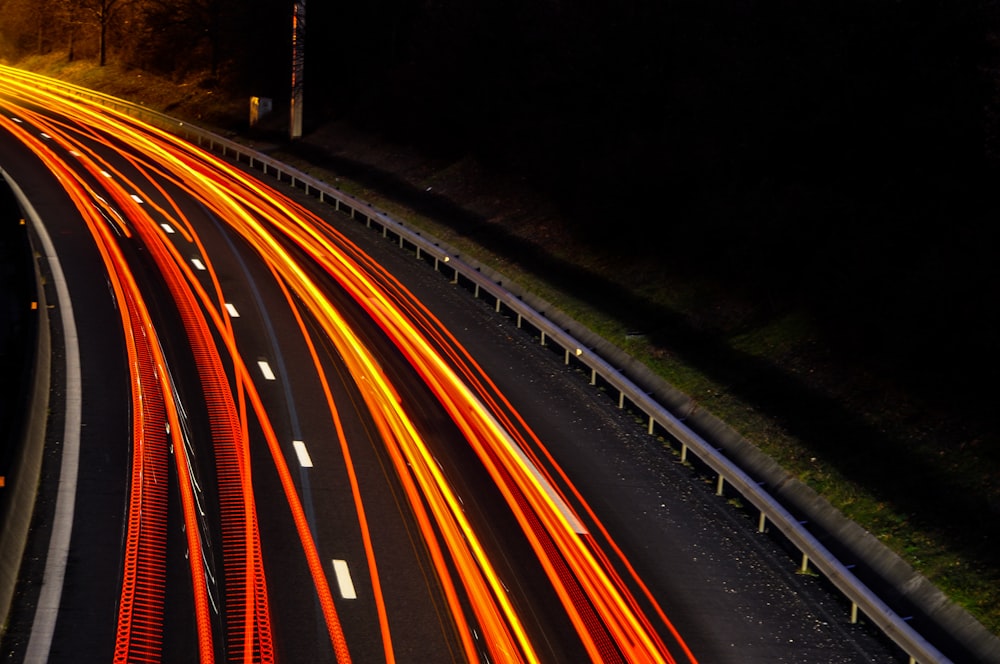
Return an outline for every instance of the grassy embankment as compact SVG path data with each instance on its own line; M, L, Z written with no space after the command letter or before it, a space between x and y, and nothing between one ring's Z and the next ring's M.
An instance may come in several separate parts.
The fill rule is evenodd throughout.
M516 183L489 177L471 157L450 163L432 163L402 148L347 134L323 136L318 130L315 142L326 142L341 158L366 161L371 169L392 175L418 193L430 187L476 219L472 232L459 221L445 223L373 188L363 176L355 179L299 161L299 168L325 179L488 263L643 361L816 490L847 515L882 540L995 633L1000 633L1000 564L990 544L999 534L997 508L996 433L978 428L959 414L864 366L837 356L813 321L799 310L783 309L762 314L760 307L708 278L672 275L655 260L617 261L584 244L563 241L565 218ZM123 71L50 56L20 63L23 67L134 101L219 131L245 127L247 106L193 80L176 83L136 71ZM567 284L550 266L569 266L603 287L606 298L592 298ZM542 261L520 260L487 239L500 236L542 251ZM625 305L648 314L660 329L635 335L642 316L618 316ZM276 157L295 162L296 155L278 150ZM627 292L626 303L608 301Z

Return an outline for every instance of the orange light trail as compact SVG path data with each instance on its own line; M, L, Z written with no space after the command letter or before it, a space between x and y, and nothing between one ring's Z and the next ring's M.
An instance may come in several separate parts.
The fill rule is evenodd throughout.
M227 649L231 657L248 661L273 662L268 603L262 563L250 471L243 383L238 383L239 417L232 402L228 381L204 319L183 283L194 279L185 263L178 258L175 263L162 249L163 230L120 186L113 189L116 202L125 207L146 243L153 251L164 274L171 274L169 281L199 365L205 398L212 424L220 485L220 498L223 527L224 562L227 572L228 621L235 626L242 623L242 629L231 629ZM157 190L172 206L172 213L148 200L147 204L171 222L172 227L197 246L202 255L208 256L198 237L189 230L189 224L163 187L147 176ZM101 172L110 172L117 182L129 182L125 175L106 162L95 159L101 166ZM218 299L222 301L222 287L207 257L207 269ZM232 325L227 317L220 317L225 326L219 331L227 338L233 337ZM125 157L140 173L145 174L145 169L136 159ZM97 132L88 132L92 139L102 141ZM77 147L92 157L93 153L77 143ZM203 293L202 302L211 305ZM236 657L242 651L243 658Z
M244 509L247 545L242 553L246 558L245 595L243 601L230 601L230 616L238 616L240 607L253 607L255 613L246 615L243 641L231 633L229 653L244 652L244 661L273 661L265 588L258 550L259 544L248 469L246 465L245 442L241 446L237 442L241 437L231 404L227 409L228 384L217 356L208 340L210 336L203 324L190 335L196 354L200 357L201 375L205 388L205 395L213 421L213 437L218 448L224 448L220 455L220 467L224 470L230 457L236 456L228 465L235 464L242 483L239 496L233 497L233 491L226 492L227 483L223 483L221 494L224 522L226 515L226 504L240 503L240 499L245 500ZM147 221L136 226L148 236L148 229L155 226L146 213L137 207L130 207L129 216L134 222ZM174 449L183 452L178 459L182 482L187 482L186 461L182 446L175 437ZM120 187L112 190L115 201L127 207L134 202ZM123 259L119 259L113 264L107 260L112 278L128 269ZM188 328L199 326L189 302L187 315L182 316ZM196 594L203 594L203 585L196 580L205 576L202 572L195 570L192 574L194 578ZM76 202L82 213L90 214L91 206L86 205L87 197L78 196ZM142 437L146 426L136 426L137 449L142 449ZM205 621L199 618L199 633L210 635L211 629L204 627ZM192 521L186 529L189 537L197 534L196 524ZM176 437L182 429L177 422L171 422L171 428ZM189 557L195 567L201 566L201 555ZM194 513L186 499L184 508L190 520ZM165 364L161 363L160 377L166 376ZM52 127L48 127L50 136L59 136ZM72 149L82 162L86 162L82 154ZM235 448L236 455L226 454L229 448ZM48 162L51 169L59 168L58 164ZM104 223L96 223L96 229L104 229ZM229 588L238 589L240 585L233 582ZM200 551L200 547L189 546L192 551ZM180 283L175 274L172 283ZM186 293L188 289L180 288L180 294ZM152 331L152 322L145 325ZM202 651L212 652L203 645ZM148 246L157 247L155 241ZM234 556L230 555L227 561L233 560ZM133 285L133 289L137 294L138 288ZM36 117L35 122L44 122ZM92 166L88 170L98 170ZM234 558L239 562L240 556Z
M480 459L527 538L588 655L593 661L670 662L676 661L594 535L580 529L583 522L570 505L579 505L669 632L688 663L697 660L583 498L524 421L456 339L391 276L317 216L225 162L170 135L112 111L100 110L32 90L31 102L50 106L90 127L88 137L111 147L99 134L111 135L143 156L126 158L151 183L157 174L193 196L255 249L280 285L302 333L319 376L348 471L372 581L386 661L394 661L389 622L381 596L375 556L350 452L321 362L295 298L321 328L349 370L381 436L427 545L468 661L479 659L461 596L450 575L452 565L493 661L536 662L540 660L506 589L448 481L369 348L349 326L321 286L285 245L304 253L367 312L426 383ZM132 228L115 222L124 236L137 232L151 251L181 309L190 340L218 359L208 326L216 330L235 368L240 424L232 431L244 504L246 606L258 601L258 620L267 610L262 591L250 588L261 573L246 439L246 399L260 423L294 519L339 663L350 660L329 587L296 491L270 420L238 349L230 320L222 314L223 290L194 228L161 185L153 185L168 207L150 204L161 217L171 220L186 241L194 243L206 263L213 293L209 294L178 249L121 184L108 187ZM86 207L111 246L110 228L94 210L94 193L74 179L80 191L78 207ZM117 184L128 179L95 156L79 159L95 178L107 171ZM254 633L248 618L242 643L250 644ZM41 142L21 131L26 143L42 149ZM69 182L69 168L49 165ZM126 271L124 257L108 268ZM68 128L49 124L51 136ZM102 203L104 214L114 220L114 210ZM221 371L215 385L229 384ZM33 123L44 124L47 120L34 114ZM171 436L181 429L171 420Z
M165 406L166 421L170 426L187 536L195 607L200 663L209 664L215 660L201 547L191 480L187 470L187 459L176 406L161 350L139 289L125 259L109 234L108 227L89 203L93 192L44 143L0 115L0 123L30 147L60 181L85 220L105 263L117 297L124 306L120 308L129 354L133 404L140 410L135 416L140 428L134 431L138 477L144 476L146 443L155 441L157 434L145 435L147 409L144 398L151 394L144 386L143 377L153 376L163 396L150 405L159 421L157 429L166 431L159 405ZM126 569L119 620L119 635L116 641L116 660L156 661L162 627L155 602L159 594L155 585L163 570L155 560L136 568ZM146 497L144 481L132 486L131 505L140 508L129 512L129 550L126 554L126 566L134 565L141 550L151 553L141 540L145 536L153 535L156 544L161 526L150 514L150 528L142 528L142 505ZM154 602L150 611L133 611L141 603L137 591L145 591L141 600ZM155 493L150 497L153 508L157 503ZM148 577L140 578L144 571Z

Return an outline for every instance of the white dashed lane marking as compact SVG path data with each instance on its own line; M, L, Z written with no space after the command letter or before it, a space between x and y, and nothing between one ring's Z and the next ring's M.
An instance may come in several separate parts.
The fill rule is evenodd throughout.
M346 561L342 560L334 559L333 564L334 571L338 584L341 596L346 599L356 599L357 597L349 569Z
M293 445L299 462L302 467L307 468L313 467L312 461L304 442L300 440L294 440Z
M258 361L258 365L263 375L266 380L276 380L276 377L267 361L262 360Z

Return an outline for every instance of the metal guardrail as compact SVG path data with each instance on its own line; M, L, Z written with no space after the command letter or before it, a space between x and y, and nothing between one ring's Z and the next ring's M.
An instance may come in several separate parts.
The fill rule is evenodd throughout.
M94 91L0 66L6 74L29 78L35 85L87 100L158 127L262 172L333 205L335 209L379 228L384 236L395 235L401 248L412 248L419 258L430 257L436 270L449 270L453 280L465 279L478 299L485 292L494 299L498 313L504 307L516 317L518 328L526 322L536 330L542 344L552 342L564 350L566 364L575 361L590 370L592 385L599 378L619 392L619 408L629 405L648 418L648 433L653 434L658 428L680 445L682 460L692 453L717 476L716 494L722 495L726 482L758 510L760 517L759 530L763 531L766 520L771 522L801 553L801 570L805 572L810 564L851 602L850 622L856 622L859 610L907 655L911 664L950 664L950 660L914 629L819 541L781 504L755 480L625 375L563 328L524 302L519 296L484 274L482 270L434 238L426 236L364 202L296 169L231 140L159 112Z

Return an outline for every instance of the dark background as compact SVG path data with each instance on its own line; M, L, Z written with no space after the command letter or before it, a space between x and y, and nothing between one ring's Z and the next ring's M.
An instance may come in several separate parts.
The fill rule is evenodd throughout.
M557 202L578 237L625 258L660 254L671 276L709 275L765 309L806 311L825 328L836 350L948 392L974 396L996 360L995 308L998 284L992 227L997 216L997 1L991 0L395 0L313 0L306 5L305 132L335 118L438 157L472 156L494 171L519 175ZM128 65L177 77L208 68L215 74L206 84L239 96L271 96L277 108L288 108L292 0L81 0L72 3L0 0L0 53L15 55L72 47L79 58L94 54L96 8L108 6L108 57Z
M414 2L385 0L373 3L309 3L306 83L314 120L333 114L436 153L475 154L494 168L526 175L551 195L578 224L578 235L624 255L652 251L667 254L672 272L712 273L762 301L808 309L829 328L842 350L960 390L994 358L996 330L990 322L998 291L993 227L996 216L995 36L996 6L989 2L850 0L749 0L548 2L468 0Z

